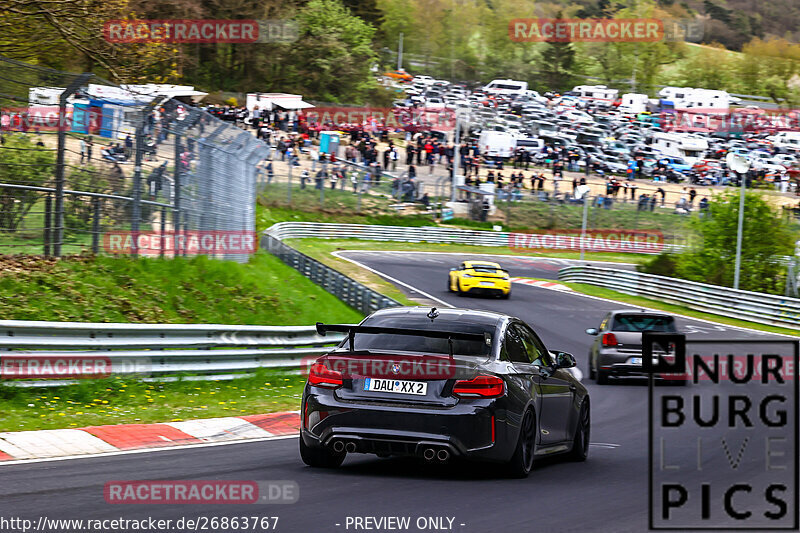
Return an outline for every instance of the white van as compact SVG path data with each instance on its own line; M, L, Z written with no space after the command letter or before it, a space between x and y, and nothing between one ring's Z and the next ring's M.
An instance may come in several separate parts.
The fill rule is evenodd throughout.
M503 131L499 131L483 130L480 135L479 142L479 148L483 156L490 157L508 158L512 155L515 148L516 148L517 136L511 133Z
M519 81L507 79L495 79L483 87L483 91L487 93L506 96L520 96L528 94L528 83L523 81Z

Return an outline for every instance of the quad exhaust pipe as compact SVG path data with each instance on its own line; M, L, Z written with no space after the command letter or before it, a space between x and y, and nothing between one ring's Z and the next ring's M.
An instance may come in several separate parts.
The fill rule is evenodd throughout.
M356 450L356 444L353 442L347 442L345 446L345 448L346 452L350 453L354 453Z
M332 445L333 450L338 453L339 453L345 450L345 446L344 442L340 440L336 440Z

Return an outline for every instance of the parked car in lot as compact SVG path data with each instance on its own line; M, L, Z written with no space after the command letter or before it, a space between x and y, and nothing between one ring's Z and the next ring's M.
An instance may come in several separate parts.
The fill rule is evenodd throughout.
M589 351L589 368L590 378L595 380L600 385L608 384L611 377L626 376L647 376L642 370L642 332L647 331L673 333L677 333L674 317L667 314L626 310L608 312L598 327L587 329L586 333L596 337Z

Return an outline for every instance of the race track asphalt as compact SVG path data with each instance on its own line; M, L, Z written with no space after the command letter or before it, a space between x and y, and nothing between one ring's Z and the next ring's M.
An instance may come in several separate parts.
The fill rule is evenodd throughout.
M648 389L641 381L600 387L588 380L587 351L592 339L583 330L597 326L606 312L620 305L565 292L515 284L511 300L459 297L446 291L447 269L472 256L437 254L375 252L343 252L339 254L401 281L449 305L499 311L514 315L533 325L550 350L563 350L575 354L592 398L592 435L589 461L581 464L554 460L541 461L527 480L506 479L495 465L457 463L431 467L410 460L386 459L359 455L348 458L340 469L331 471L310 469L300 462L296 438L207 447L0 466L0 517L48 518L171 518L206 516L279 516L277 531L294 532L368 531L346 526L348 517L410 516L413 531L441 531L437 529L417 529L415 522L420 517L452 517L452 531L467 532L639 532L648 530ZM107 481L128 479L180 480L184 479L295 480L300 486L299 503L285 505L215 505L110 505L104 502L103 487ZM769 337L755 332L688 319L679 319L679 328L691 338L730 340ZM500 259L513 276L553 278L564 260ZM719 469L704 472L710 482L723 486L735 479L735 472ZM673 461L691 462L697 451L690 447L676 451Z

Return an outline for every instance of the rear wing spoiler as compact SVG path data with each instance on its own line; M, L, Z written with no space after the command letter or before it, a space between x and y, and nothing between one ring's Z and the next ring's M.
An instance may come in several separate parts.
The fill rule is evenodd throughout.
M327 332L335 332L346 333L348 336L349 348L352 353L354 350L354 338L356 333L402 335L448 339L449 355L452 359L453 353L453 340L463 340L479 342L483 342L490 346L492 337L489 333L472 333L452 332L436 330L405 328L397 328L366 326L342 324L325 324L318 322L316 324L316 330L318 334L325 336Z

